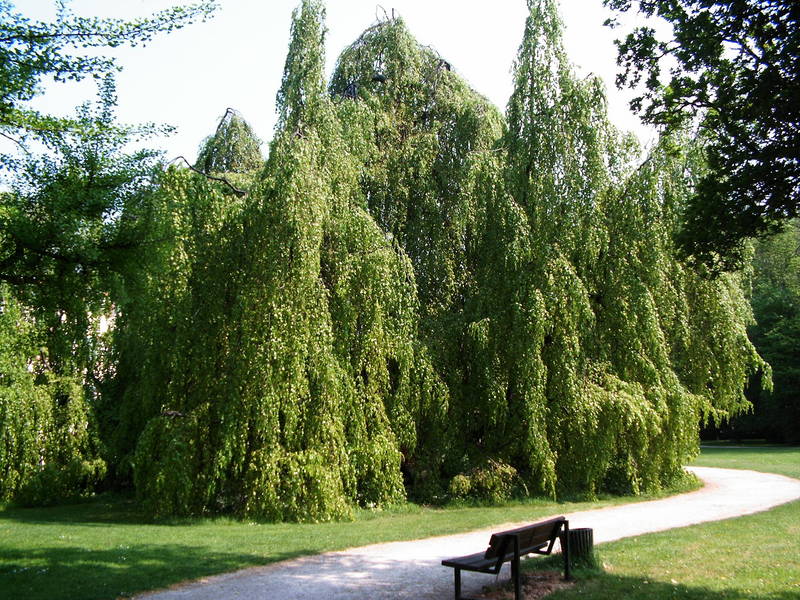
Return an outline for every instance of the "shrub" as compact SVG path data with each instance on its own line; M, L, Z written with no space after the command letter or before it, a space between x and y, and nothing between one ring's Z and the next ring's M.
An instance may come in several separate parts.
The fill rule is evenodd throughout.
M33 474L26 484L21 487L15 498L16 503L26 507L55 505L68 500L78 499L91 495L97 485L105 476L107 468L105 462L101 459L88 460L74 459L65 465L49 463Z
M501 503L510 499L518 478L516 469L505 463L489 459L483 464L470 470L467 474L459 474L452 478L448 490L451 497L457 499L471 499L493 503Z

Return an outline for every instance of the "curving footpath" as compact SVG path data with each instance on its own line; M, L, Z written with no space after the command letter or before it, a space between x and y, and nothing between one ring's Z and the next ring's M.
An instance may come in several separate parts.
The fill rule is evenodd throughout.
M521 525L509 523L478 531L414 541L386 543L295 559L208 578L170 589L137 596L138 600L305 600L318 599L335 600L392 599L439 600L453 596L452 570L439 565L442 559L474 552L486 545L490 532ZM760 512L800 498L800 481L783 476L752 471L701 467L689 467L705 484L701 490L663 499L568 514L571 528L592 527L595 543ZM462 593L474 594L493 579L489 576L464 572Z

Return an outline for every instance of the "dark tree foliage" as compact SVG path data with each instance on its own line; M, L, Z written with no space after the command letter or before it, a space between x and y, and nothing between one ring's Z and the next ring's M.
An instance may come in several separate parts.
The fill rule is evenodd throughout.
M748 395L753 404L752 410L731 420L728 424L707 433L740 439L751 438L765 438L771 441L800 444L800 321L800 223L795 220L790 223L785 231L765 240L756 243L753 264L751 301L756 322L749 330L754 345L771 367L773 384L772 389L762 389L757 385L750 385Z
M625 69L618 77L618 86L645 84L643 93L631 103L647 122L677 128L689 117L699 117L702 137L707 141L707 167L686 210L679 239L683 253L718 270L741 266L743 242L748 238L777 232L786 220L797 216L800 203L800 19L800 4L795 0L604 0L607 7L619 11L638 10L642 15L663 17L673 27L672 39L660 39L652 27L638 27L619 43L619 64Z

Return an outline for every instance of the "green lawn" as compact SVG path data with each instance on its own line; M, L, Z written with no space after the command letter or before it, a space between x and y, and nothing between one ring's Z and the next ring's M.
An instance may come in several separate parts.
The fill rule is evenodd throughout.
M106 496L90 503L37 509L5 508L0 514L0 596L30 600L111 599L217 573L313 553L383 541L410 539L457 532L513 521L531 521L550 515L620 503L631 499L608 499L598 502L559 503L536 501L500 507L431 509L410 504L390 510L360 513L354 523L302 524L266 524L214 518L153 524L142 517L131 500ZM720 598L770 600L800 599L800 529L800 502L763 514L661 534L654 534L602 546L601 558L607 565L606 573L582 583L580 588L552 598ZM800 449L774 449L750 448L743 450L707 449L695 464L733 466L777 472L800 478Z
M0 509L0 596L27 600L110 599L165 587L178 582L302 555L384 541L413 539L486 527L505 522L534 520L557 513L619 503L633 500L616 498L593 502L556 503L548 501L534 501L501 507L431 509L409 504L392 510L361 512L353 523L301 524L272 524L243 522L230 519L202 519L161 524L149 522L141 517L132 501L121 498L105 498L90 503L37 509Z
M699 466L713 466L737 469L750 469L759 471L776 473L800 479L800 447L772 446L745 446L734 448L723 446L712 446L703 448L700 456L693 464Z
M800 502L793 502L764 513L660 533L645 535L599 546L598 553L605 572L580 581L576 587L549 596L548 600L650 599L729 600L800 600ZM731 448L716 447L704 450L694 464L768 471L800 478L800 448L763 448L757 447Z

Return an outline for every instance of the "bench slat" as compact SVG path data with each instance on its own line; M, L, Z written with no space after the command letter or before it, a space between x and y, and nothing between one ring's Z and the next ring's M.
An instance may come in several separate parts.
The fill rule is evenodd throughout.
M479 552L474 554L454 558L442 561L442 565L454 568L458 568L471 571L491 573L497 573L496 569L498 562L496 558L486 559L483 552Z
M513 546L510 542L510 536L516 536L519 541L519 551L521 555L532 553L546 546L557 537L558 533L566 519L562 516L538 523L514 529L492 534L489 545L485 553L485 558L496 558L502 555L513 554Z

